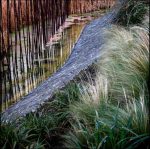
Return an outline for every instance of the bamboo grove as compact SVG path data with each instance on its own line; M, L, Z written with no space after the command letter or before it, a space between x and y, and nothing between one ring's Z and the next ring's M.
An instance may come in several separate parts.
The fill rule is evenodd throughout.
M90 12L96 10L105 8L110 7L114 4L114 0L0 0L0 60L0 87L1 89L0 94L4 96L4 97L0 99L1 105L9 101L13 96L13 90L12 84L17 84L19 89L19 78L21 74L26 73L26 69L31 71L34 67L34 60L42 56L42 50L43 48L49 40L56 32L59 28L65 21L65 20L70 14ZM6 94L6 93L8 89L11 94ZM38 66L41 64L39 62Z

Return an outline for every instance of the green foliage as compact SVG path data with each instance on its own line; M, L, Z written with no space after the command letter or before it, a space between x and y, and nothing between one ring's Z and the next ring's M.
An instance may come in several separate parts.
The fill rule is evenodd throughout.
M96 107L94 105L89 107L83 102L85 101L81 101L82 103L75 104L75 105L71 107L72 116L76 119L73 123L72 121L72 126L73 130L68 133L68 135L64 136L66 139L66 147L69 148L73 147L74 148L88 148L93 149L102 148L107 149L112 148L116 149L133 148L133 149L137 147L142 146L145 148L148 147L148 143L150 138L149 133L149 128L148 109L146 105L145 104L143 99L139 100L135 100L129 103L125 104L126 108L122 108L118 106L118 107L108 103L101 103L98 108L94 108ZM79 106L83 108L83 109L79 108ZM85 109L86 107L86 111L84 111Z
M67 125L68 111L68 105L72 103L70 102L77 101L79 97L79 90L78 86L74 83L70 83L70 84L66 86L64 90L62 91L57 92L55 96L55 100L51 102L47 103L43 110L38 113L34 114L30 114L28 115L24 118L19 120L19 121L16 128L16 124L2 124L0 132L0 146L5 149L7 148L11 148L15 149L20 148L33 148L40 149L49 148L53 148L58 145L62 141L61 134L65 132L66 128L62 128Z
M149 142L150 138L149 131L150 131L149 124L149 109L148 105L149 93L148 87L149 73L149 35L148 20L144 21L142 26L137 26L131 27L127 30L123 28L114 26L109 30L105 32L105 43L101 51L101 57L95 68L97 69L94 75L90 75L85 72L85 77L80 84L75 83L71 83L62 90L56 93L53 101L48 102L37 114L30 114L24 118L19 120L18 124L2 124L0 132L0 145L3 149L10 148L15 149L19 148L20 149L24 148L28 149L33 148L39 149L61 147L65 144L65 148L86 149L97 149L101 148L106 149L112 148L113 149L122 149L126 148L130 149L145 148L149 148Z
M56 104L57 104L57 109L59 106L59 109L66 107L68 107L68 105L75 101L78 101L79 100L79 96L80 92L78 85L75 83L71 83L67 85L64 89L64 90L57 92L55 96L55 100L49 104L53 104L51 105Z
M141 23L144 18L144 16L148 10L147 7L147 5L142 1L141 0L137 1L133 0L129 0L125 6L125 7L122 8L119 13L118 19L118 23L122 25L127 26L134 24L138 24Z
M55 121L50 115L42 116L37 116L33 114L31 114L19 121L20 124L16 127L12 124L3 124L1 127L1 140L0 144L2 148L15 148L13 149L20 148L44 148L44 144L46 144L48 146L51 140L51 133L55 131Z
M1 125L1 127L0 134L1 132L0 144L3 149L10 148L14 149L19 148L25 148L25 146L29 146L27 145L31 143L30 140L30 136L32 139L32 135L30 135L30 129L29 131L25 129L20 129L20 127L16 128L14 125L10 124L4 124L6 125Z
M141 27L135 26L131 28L130 27L129 31L122 28L117 27L113 27L108 31L105 32L106 43L103 47L102 55L98 65L99 65L99 75L104 76L107 81L107 86L110 86L107 91L109 92L107 96L111 97L111 101L121 102L124 103L124 101L129 99L129 100L135 97L139 97L140 91L141 93L144 89L144 92L148 92L147 90L147 85L149 78L149 37L148 30ZM128 96L123 96L126 94ZM148 93L144 94L148 95Z
M106 38L106 42L101 52L101 58L98 64L98 69L97 76L93 82L83 86L81 92L80 101L75 102L70 105L70 112L74 118L74 121L71 121L72 129L68 134L64 136L66 140L65 144L67 148L88 148L93 149L102 148L107 149L111 148L116 149L132 148L133 149L141 147L146 148L150 148L148 143L150 139L149 132L149 114L148 107L149 91L147 87L147 83L149 78L149 37L148 30L142 27L135 26L127 30L122 28L114 27L105 33Z
M70 116L69 110L67 109L69 109L69 105L75 101L78 101L79 100L80 90L77 84L72 82L73 83L69 83L63 90L58 91L55 95L54 100L47 103L44 107L41 112L45 114L48 113L54 114L53 115L57 120L57 122L58 120L60 125L61 123L61 127L67 123Z
M29 131L30 131L30 133L32 137L30 137L31 142L36 142L36 145L39 145L41 142L45 144L46 146L51 147L51 144L53 140L53 137L57 136L56 130L57 126L57 120L54 116L49 114L45 115L41 115L41 116L31 114L26 117L24 121L23 122L22 120L20 125L21 129L25 129ZM37 142L37 141L39 142L40 143L38 143Z

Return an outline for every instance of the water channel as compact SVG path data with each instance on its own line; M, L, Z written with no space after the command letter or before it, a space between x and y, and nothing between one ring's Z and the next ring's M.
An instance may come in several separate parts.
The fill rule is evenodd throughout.
M11 54L10 59L10 68L9 70L7 64L4 68L2 73L4 77L2 81L2 92L1 107L2 111L3 111L13 104L20 100L21 98L22 97L26 95L39 85L39 84L45 80L58 70L65 62L70 54L73 47L79 37L80 34L83 28L89 21L93 19L91 16L69 16L67 20L65 22L59 29L54 36L49 38L49 40L46 45L39 45L42 46L42 50L38 51L39 50L33 50L35 51L31 52L26 51L26 46L28 41L24 40L28 35L28 29L25 28L21 30L22 34L20 35L24 35L20 38L22 39L21 43L23 48L22 49L21 54L19 49L16 53L15 49ZM17 45L15 42L15 38L16 38L12 33L12 41L13 45L19 48L19 42ZM32 36L31 43L33 39L34 41L34 36ZM14 56L15 58L15 63L14 60Z

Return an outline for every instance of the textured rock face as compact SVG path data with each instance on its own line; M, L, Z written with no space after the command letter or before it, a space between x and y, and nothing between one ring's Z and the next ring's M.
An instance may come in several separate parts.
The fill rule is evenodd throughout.
M5 111L2 115L2 120L5 121L11 121L15 120L20 117L24 116L29 113L32 112L36 111L39 107L51 98L57 90L62 88L63 87L76 76L80 73L80 71L85 69L93 63L96 59L100 58L100 50L103 43L104 43L103 38L103 29L106 28L110 27L110 26L116 19L119 9L122 5L122 3L118 3L118 5L110 12L103 17L95 20L85 27L81 34L80 38L79 39L75 45L69 58L65 65L49 78L46 80L29 94L17 103Z

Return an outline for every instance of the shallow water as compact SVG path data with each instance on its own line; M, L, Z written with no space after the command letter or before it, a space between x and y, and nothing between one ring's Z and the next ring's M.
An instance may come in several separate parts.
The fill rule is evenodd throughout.
M2 98L1 107L2 111L3 111L13 104L20 100L20 98L28 94L32 89L36 88L39 84L45 80L58 70L65 62L70 54L72 49L80 34L82 29L88 21L85 21L74 23L73 18L71 18L65 22L64 26L60 27L60 28L53 38L50 38L46 45L42 45L42 51L34 50L31 52L26 51L26 47L25 46L27 45L26 40L24 40L28 35L28 29L25 28L21 30L21 35L25 35L21 37L22 50L20 53L20 47L19 40L17 44L16 42L15 44L15 37L12 33L12 41L14 48L13 52L11 53L10 60L10 65L9 69L7 65L3 67L3 75L5 76L2 81ZM34 37L30 40L32 41Z
M20 38L18 34L11 34L11 42L12 47L10 55L9 66L4 61L2 74L3 78L2 83L1 101L0 106L2 111L6 110L10 106L21 100L23 96L27 95L29 93L41 83L53 74L60 68L61 68L68 58L72 51L74 45L79 37L84 26L92 20L101 16L105 13L105 10L96 11L92 13L87 13L81 16L76 15L70 16L66 19L65 23L60 27L54 36L50 36L45 46L44 43L44 39L39 36L40 32L35 34L34 30L34 26L30 26L22 29L20 32ZM48 33L51 33L51 24L49 27Z

